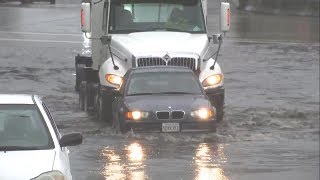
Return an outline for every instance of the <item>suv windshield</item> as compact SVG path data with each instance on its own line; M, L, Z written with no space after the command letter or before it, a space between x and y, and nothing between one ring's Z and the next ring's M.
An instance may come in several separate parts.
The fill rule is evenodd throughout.
M30 150L51 149L54 147L53 142L43 119L39 111L35 105L0 105L0 151L21 150Z
M200 0L149 0L145 1L137 0L119 0L111 2L110 19L109 33L125 33L147 31L173 31L195 33L205 33L206 31L202 9Z
M127 86L127 91L126 96L134 95L138 95L159 94L202 94L202 88L199 83L195 76L194 76L192 72L148 72L144 73L136 73L131 76L129 80L129 84Z

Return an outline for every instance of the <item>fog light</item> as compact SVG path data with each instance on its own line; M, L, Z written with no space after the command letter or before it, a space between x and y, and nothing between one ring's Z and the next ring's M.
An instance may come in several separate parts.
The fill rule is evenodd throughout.
M214 111L210 109L205 108L201 108L201 109L191 112L191 116L194 117L199 118L205 120L207 120L214 116Z
M217 74L210 76L205 79L202 83L203 86L205 87L210 86L214 86L222 82L223 78L223 75L221 74Z
M130 111L126 113L126 118L129 119L137 120L148 117L148 113L147 112L135 111Z
M107 82L108 82L115 85L120 86L122 82L122 77L116 75L110 74L106 74L105 78Z

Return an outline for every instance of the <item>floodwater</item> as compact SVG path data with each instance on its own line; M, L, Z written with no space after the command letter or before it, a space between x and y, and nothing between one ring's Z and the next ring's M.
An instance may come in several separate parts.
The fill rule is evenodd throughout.
M225 75L226 101L225 120L218 124L218 133L183 133L179 134L137 133L117 134L103 122L96 121L95 117L78 110L78 95L74 90L74 57L77 53L90 54L90 42L80 33L79 20L79 2L57 1L58 5L49 5L44 2L31 5L21 5L17 3L4 3L0 5L0 93L33 93L40 94L51 110L61 132L80 131L85 137L82 145L70 148L71 168L74 179L79 180L128 179L136 180L149 179L161 180L165 179L230 180L299 179L319 180L319 18L313 17L281 16L233 12L231 32L225 37L219 61ZM215 3L209 3L209 29L211 33L218 32L218 10Z

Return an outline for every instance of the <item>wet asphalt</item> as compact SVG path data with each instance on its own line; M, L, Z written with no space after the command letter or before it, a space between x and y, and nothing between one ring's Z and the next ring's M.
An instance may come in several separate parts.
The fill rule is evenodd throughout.
M232 31L225 37L219 61L225 75L226 101L226 113L225 120L219 124L217 133L186 134L128 133L123 135L117 134L103 122L97 121L94 116L80 111L78 107L78 95L74 90L75 77L74 56L78 54L90 54L89 43L80 32L79 2L65 0L53 5L43 2L22 5L18 2L0 3L0 93L33 93L41 95L54 116L61 133L76 131L84 133L84 141L82 145L70 148L71 170L75 180L126 179L138 180L143 179L167 180L176 179L195 179L238 180L291 179L295 180L306 179L315 180L319 179L319 17L280 16L263 14L250 14L233 11ZM210 2L209 7L209 33L218 32L218 12L217 3Z

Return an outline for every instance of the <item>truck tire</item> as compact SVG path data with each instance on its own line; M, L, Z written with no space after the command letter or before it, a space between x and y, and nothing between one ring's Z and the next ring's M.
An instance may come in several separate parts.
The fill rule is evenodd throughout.
M216 109L216 120L217 122L221 122L223 120L224 114L224 102L222 100L218 99L214 100L216 101L211 102L212 104Z
M82 81L80 84L79 89L79 106L80 110L85 110L85 97L87 86L87 85L86 81Z
M83 64L77 64L75 68L76 68L76 75L75 90L77 92L79 92L80 86L80 84L83 79L83 67L85 67L85 65Z
M221 122L223 120L224 114L224 101L225 93L224 88L217 88L219 89L207 90L206 92L210 102L212 106L214 106L216 109L216 120L217 122Z
M113 118L112 113L112 107L113 97L110 95L99 94L98 98L97 107L97 112L98 120L101 121L107 122L110 125L112 125Z
M209 131L215 133L217 131L216 122L214 122L212 126L211 124L211 128L210 126Z
M114 125L117 132L119 132L123 134L127 132L128 132L128 128L125 124L119 117L119 115L115 116L114 119L115 125Z
M84 111L88 113L89 113L93 112L94 108L94 99L95 93L94 84L92 83L86 83L86 85L84 97Z

